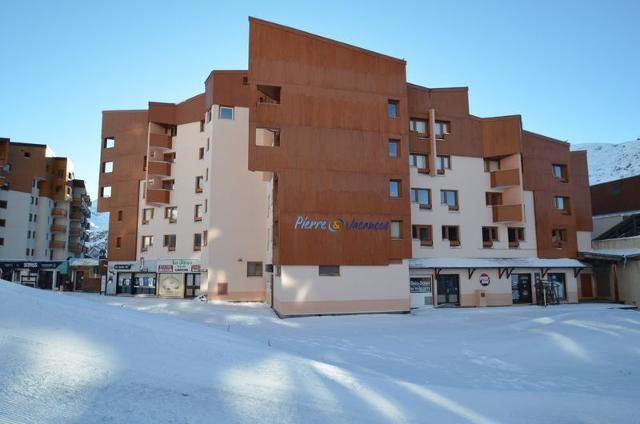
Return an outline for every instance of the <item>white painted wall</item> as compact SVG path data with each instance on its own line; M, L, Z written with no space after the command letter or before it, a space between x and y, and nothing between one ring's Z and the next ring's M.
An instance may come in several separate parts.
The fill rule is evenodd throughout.
M592 232L588 231L577 231L577 239L578 251L582 251L584 250L591 249Z
M28 230L36 229L34 224L29 222L29 212L33 213L30 202L31 194L22 192L9 190L9 191L0 190L0 200L7 200L7 209L0 209L0 218L6 219L6 227L0 227L0 237L4 237L4 245L0 247L0 259L7 260L22 260L27 259L26 254L26 248L34 243L27 240L27 234Z

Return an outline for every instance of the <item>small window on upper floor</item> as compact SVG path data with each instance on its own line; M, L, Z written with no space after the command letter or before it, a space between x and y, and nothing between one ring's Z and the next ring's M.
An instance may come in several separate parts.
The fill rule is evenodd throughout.
M202 160L204 158L205 152L204 147L200 147L199 150L198 156L199 160Z
M256 128L256 133L255 142L257 146L278 147L280 146L281 133L279 128Z
M446 169L451 169L451 160L450 156L446 155L438 155L436 158L436 169L438 174L444 174Z
M402 221L398 221L394 220L390 222L390 233L391 239L401 239L402 237Z
M388 117L391 118L397 118L399 115L399 111L398 109L399 105L399 101L397 100L389 99L388 102L387 109Z
M554 196L554 208L558 210L562 211L563 214L569 215L570 213L570 202L569 197L565 196Z
M389 181L389 196L392 198L399 198L401 195L401 180L397 180L393 179Z
M31 158L31 153L29 152L25 152L23 153L25 158Z
M410 199L412 203L418 203L421 210L422 209L431 209L431 190L424 188L411 188L411 199Z
M411 120L410 118L410 123L409 128L411 132L416 132L419 134L426 134L427 123L426 120L414 118L412 118Z
M486 172L490 172L500 170L500 160L498 159L484 159L484 171Z
M427 160L427 156L422 154L416 154L413 153L409 154L409 166L418 168L418 172L423 173L427 173L428 171Z
M340 274L340 267L337 265L320 265L318 268L319 276L339 276Z
M115 137L111 136L107 137L105 137L103 141L103 148L105 148L107 149L115 147Z
M450 246L460 246L461 242L460 241L460 233L459 226L442 225L442 239L449 241Z
M200 122L200 132L204 132L205 130L205 122L206 121L202 120Z
M443 139L445 135L449 134L450 132L450 123L446 121L436 121L435 124L435 129L436 139Z
M142 224L147 224L153 219L154 213L154 209L152 208L146 208L144 209L143 210L143 215Z
M206 113L206 122L210 122L211 121L211 117L212 113L211 112L211 108L209 108Z
M567 165L561 164L553 164L552 167L553 176L558 180L562 182L568 182L568 178Z
M112 190L111 191L111 186L105 186L101 188L101 193L100 193L102 198L110 198Z
M219 109L219 114L218 118L220 119L229 120L233 120L234 118L234 109L235 108L231 107L220 106Z
M388 142L388 156L391 157L395 158L399 157L400 153L400 141L396 139L389 139Z
M109 162L103 162L103 168L102 172L105 173L109 173L113 172L113 162L111 161L107 161Z
M195 180L195 191L196 193L200 193L203 191L204 185L204 180L203 176L197 176Z
M441 205L447 205L450 211L458 211L459 209L458 194L458 190L440 190Z
M259 97L258 102L262 104L280 104L281 92L281 87L277 86L265 85L257 85L257 88Z
M525 235L524 228L520 227L508 227L508 240L509 248L518 248L521 242L525 241Z
M248 261L247 264L247 277L261 277L263 274L263 263L258 261Z
M485 193L486 201L486 205L489 206L497 206L502 205L502 193L498 192L487 192Z
M122 221L123 219L123 210L118 210L117 215L117 219L118 221Z
M559 249L563 248L566 244L568 239L567 236L567 230L565 229L552 229L551 234L552 243L553 247Z

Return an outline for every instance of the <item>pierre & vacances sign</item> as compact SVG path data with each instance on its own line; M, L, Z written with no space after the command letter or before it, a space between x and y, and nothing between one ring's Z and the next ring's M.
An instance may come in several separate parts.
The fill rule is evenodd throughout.
M369 221L359 220L355 218L349 219L338 218L334 219L317 219L302 215L298 215L294 223L294 230L308 230L327 231L333 233L344 231L385 231L389 229L389 221Z

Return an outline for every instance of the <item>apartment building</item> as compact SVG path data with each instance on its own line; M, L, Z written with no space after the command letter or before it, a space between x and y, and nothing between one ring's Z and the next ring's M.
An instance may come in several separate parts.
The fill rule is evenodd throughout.
M576 260L578 246L590 240L591 218L585 154L570 152L568 143L523 130L520 116L482 118L470 115L467 88L428 88L407 83L405 61L251 17L248 71L213 71L205 81L205 92L179 104L150 103L147 110L104 112L99 210L110 212L109 260L111 293L152 294L181 297L205 292L210 299L265 300L282 316L335 313L402 312L423 305L506 305L536 302L536 292L550 286L559 301L577 302L576 280L585 266Z
M8 139L0 139L0 147L5 153L0 155L2 162L0 198L0 266L3 278L9 280L44 288L55 288L58 282L58 271L61 264L71 258L82 258L86 252L85 244L88 238L90 200L83 181L75 178L72 162L65 157L58 157L47 145L12 142Z

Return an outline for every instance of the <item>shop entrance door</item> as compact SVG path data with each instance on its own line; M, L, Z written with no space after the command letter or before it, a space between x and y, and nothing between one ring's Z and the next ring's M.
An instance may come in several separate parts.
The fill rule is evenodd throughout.
M440 274L437 279L437 301L438 305L453 306L458 306L460 302L459 297L459 275L455 274Z
M117 279L116 294L132 294L132 273L117 273Z
M196 297L200 295L200 281L201 275L198 273L186 273L185 276L185 298L192 298Z
M532 304L531 274L512 274L511 278L512 292L512 298L513 304Z
M38 288L42 289L46 289L50 290L53 289L53 271L46 271L42 270L38 272Z

